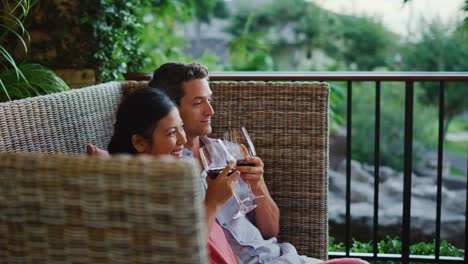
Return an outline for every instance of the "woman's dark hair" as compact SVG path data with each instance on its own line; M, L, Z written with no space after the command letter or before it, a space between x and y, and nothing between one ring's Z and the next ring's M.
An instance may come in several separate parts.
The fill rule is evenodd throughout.
M129 153L136 154L137 152L132 143L132 136L135 134L139 134L149 142L152 143L152 134L159 120L163 118L171 111L175 108L174 103L161 91L155 88L142 88L125 97L117 110L116 121L114 125L114 133L108 146L109 153Z
M153 76L148 85L150 87L155 87L163 91L178 105L180 105L180 100L184 95L184 91L182 85L184 82L189 81L196 79L208 79L208 69L204 66L200 64L194 63L189 64L180 62L171 62L163 64L159 67L153 72Z

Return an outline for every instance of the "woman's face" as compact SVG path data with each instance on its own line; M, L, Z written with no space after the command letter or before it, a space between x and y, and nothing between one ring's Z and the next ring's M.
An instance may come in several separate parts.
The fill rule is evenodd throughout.
M152 144L146 148L145 153L155 156L162 155L171 155L181 159L182 155L182 150L186 141L187 143L185 132L183 128L183 123L177 108L175 108L170 112L163 118L159 121L156 127L153 132L152 139Z

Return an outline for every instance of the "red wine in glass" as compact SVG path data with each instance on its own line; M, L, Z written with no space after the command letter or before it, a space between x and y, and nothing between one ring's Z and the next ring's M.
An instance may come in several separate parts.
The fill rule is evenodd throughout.
M256 153L254 145L245 127L241 127L239 128L231 128L225 132L223 136L229 151L231 151L233 157L237 160L236 165L239 166L256 166L256 163L250 163L245 161L245 156L256 156ZM249 190L249 199L252 201L256 199L264 197L264 195L255 195L252 190L249 183L247 181L247 185Z
M217 168L210 168L207 172L208 177L210 177L212 179L216 179L217 176L222 172L224 168L223 167L219 167ZM232 175L236 170L235 166L234 168L231 168L230 173L229 171L228 176Z
M250 162L246 162L245 159L241 159L243 160L237 160L236 162L236 166L247 166L254 167L255 165L255 163Z
M222 141L218 139L204 146L199 149L201 162L204 168L207 173L207 176L213 179L217 177L223 170L229 162L231 160L235 160L225 146ZM239 206L238 212L233 215L234 219L238 218L246 214L256 208L258 206L255 204L245 204L244 201L250 201L250 198L242 200L234 190L233 194ZM235 172L237 168L233 167L228 174L228 176Z

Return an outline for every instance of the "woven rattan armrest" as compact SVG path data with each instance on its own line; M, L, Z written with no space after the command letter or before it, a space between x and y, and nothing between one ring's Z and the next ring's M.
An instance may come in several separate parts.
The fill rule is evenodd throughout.
M206 263L206 241L201 196L199 190L198 165L192 161L123 156L108 158L91 157L72 155L54 155L35 153L0 153L0 259L5 263Z

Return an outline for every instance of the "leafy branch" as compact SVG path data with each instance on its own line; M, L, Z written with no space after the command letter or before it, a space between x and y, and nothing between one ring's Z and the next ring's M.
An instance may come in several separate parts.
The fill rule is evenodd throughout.
M0 11L0 28L4 30L0 37L0 64L2 68L2 71L12 69L18 80L22 80L27 83L28 81L18 66L13 56L11 55L6 46L8 33L14 35L19 41L26 52L28 51L27 44L30 38L23 24L23 20L30 11L31 8L36 1L25 0L21 0L12 5L9 0L2 0L2 4L4 8ZM4 79L0 76L0 87L2 88L4 95L8 100L12 100L7 88L6 83Z

